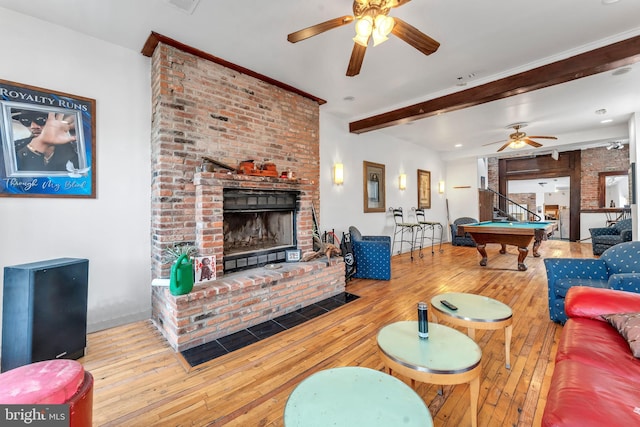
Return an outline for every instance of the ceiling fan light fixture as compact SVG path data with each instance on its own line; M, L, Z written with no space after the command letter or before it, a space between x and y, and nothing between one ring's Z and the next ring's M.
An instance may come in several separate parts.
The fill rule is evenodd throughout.
M354 42L364 47L367 47L369 38L369 36L362 36L357 34L353 39Z
M355 27L356 35L353 39L354 42L364 47L367 47L369 39L374 29L373 24L373 20L369 15L359 18L356 22Z
M522 148L526 146L526 143L522 140L513 140L509 145L510 148L514 149L518 149Z
M391 32L395 24L394 18L384 15L385 14L381 14L375 17L375 31L384 36L388 36Z
M362 37L366 37L368 38L371 34L373 30L373 19L368 15L362 17L356 21L355 27L356 35Z
M373 41L373 45L376 46L388 40L388 36L391 32L395 23L394 19L383 14L380 14L376 16L374 23L374 28L372 33Z
M387 38L386 36L379 34L379 32L375 30L374 31L372 34L373 42L373 46L376 46L388 40L388 36Z

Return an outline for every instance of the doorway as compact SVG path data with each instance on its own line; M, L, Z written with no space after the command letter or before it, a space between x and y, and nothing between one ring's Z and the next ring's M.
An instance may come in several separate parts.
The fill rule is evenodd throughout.
M566 191L569 196L567 220L563 222L568 224L568 233L563 233L562 238L572 241L580 241L580 235L581 163L581 153L580 150L561 152L556 160L549 155L542 155L523 158L503 159L498 159L498 193L507 194L507 181L532 179L539 183L542 179L548 180L564 177L569 177L569 185Z
M570 212L570 178L566 176L564 177L528 179L511 179L507 182L508 198L516 200L528 200L527 208L532 211L537 213L543 220L556 222L558 225L558 230L553 233L551 237L555 239L569 240Z

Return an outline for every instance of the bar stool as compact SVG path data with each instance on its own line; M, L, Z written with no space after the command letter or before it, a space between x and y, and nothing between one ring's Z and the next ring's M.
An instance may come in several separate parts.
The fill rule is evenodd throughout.
M425 231L429 229L431 230L431 237L426 236L426 238L431 240L431 250L433 256L435 252L433 248L435 241L435 229L439 227L439 253L443 252L442 246L443 234L443 227L441 223L437 222L427 221L425 215L424 209L416 209L414 208L416 220L420 227L420 250L419 255L421 259L423 257L422 250L424 245Z
M420 229L420 225L417 223L405 222L402 208L390 208L389 210L393 212L395 226L394 227L394 237L392 245L392 254L397 241L401 245L398 254L402 253L402 243L410 243L410 257L413 262L413 252L418 230ZM411 234L411 240L406 240L404 236L405 232Z

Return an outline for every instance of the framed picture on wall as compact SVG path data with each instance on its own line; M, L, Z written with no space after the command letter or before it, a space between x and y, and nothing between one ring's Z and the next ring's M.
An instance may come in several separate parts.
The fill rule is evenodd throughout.
M418 193L418 209L431 209L431 194L430 175L430 171L427 171L418 169L417 173Z
M363 191L364 211L365 213L374 212L385 212L385 165L364 161L363 164Z
M95 100L88 98L30 86L18 83L0 80L0 196L11 197L67 197L96 198L95 180L96 176L95 165Z

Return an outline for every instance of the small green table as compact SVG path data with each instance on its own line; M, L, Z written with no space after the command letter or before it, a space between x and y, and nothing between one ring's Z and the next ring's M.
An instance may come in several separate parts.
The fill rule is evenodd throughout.
M416 381L444 385L469 383L470 395L471 423L473 427L477 427L477 413L481 367L481 351L478 345L470 338L464 334L452 328L434 323L429 323L429 339L422 339L418 338L418 321L401 321L384 326L378 333L377 340L380 355L390 375L394 371L411 379L414 387Z
M430 302L432 318L437 323L439 318L443 318L449 323L467 328L469 337L475 340L475 329L488 330L498 330L504 328L505 332L505 367L510 370L510 348L512 333L513 314L511 308L507 305L494 299L480 295L467 293L445 293L433 297ZM458 309L454 311L441 304L442 299L454 304Z
M433 421L428 408L420 396L407 385L400 380L377 370L361 367L341 367L320 371L306 378L295 388L288 398L284 412L284 426L289 427L324 427L328 426L345 427L389 427L393 426L412 427L433 427Z

